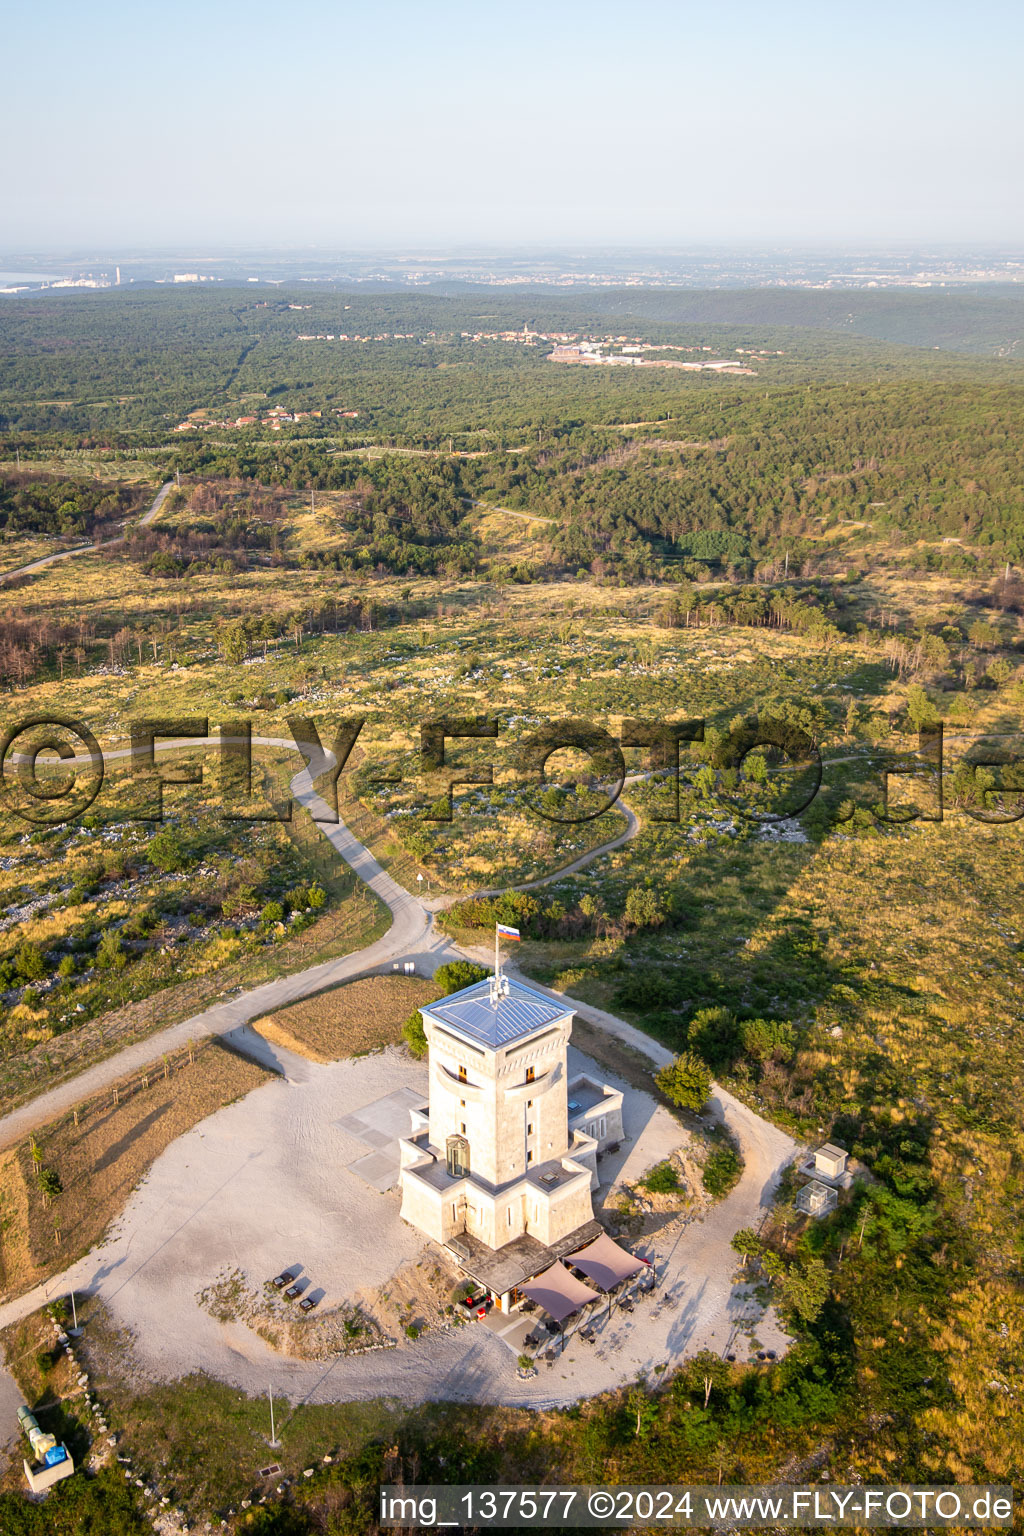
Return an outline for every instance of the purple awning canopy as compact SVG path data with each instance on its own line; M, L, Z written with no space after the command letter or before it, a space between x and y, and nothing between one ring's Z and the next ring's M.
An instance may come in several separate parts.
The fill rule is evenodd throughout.
M558 1322L562 1322L589 1302L598 1299L598 1293L572 1275L559 1259L527 1284L520 1287L520 1292L536 1302Z
M647 1262L636 1258L618 1245L607 1234L603 1234L576 1253L567 1256L567 1262L585 1274L601 1290L606 1292L648 1267Z

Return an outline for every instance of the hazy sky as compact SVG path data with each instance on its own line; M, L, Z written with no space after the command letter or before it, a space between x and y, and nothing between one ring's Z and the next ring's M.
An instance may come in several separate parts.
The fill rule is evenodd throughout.
M253 0L178 0L161 7L138 0L54 0L7 9L3 41L6 63L0 129L7 150L0 244L3 248L246 244L420 247L515 245L955 242L1024 243L1022 68L1024 4L903 1L665 0L485 4L438 0L290 5Z

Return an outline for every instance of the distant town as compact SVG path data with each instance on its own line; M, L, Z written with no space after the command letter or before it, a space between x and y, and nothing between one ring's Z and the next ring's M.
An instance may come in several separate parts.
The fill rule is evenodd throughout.
M538 252L514 256L450 253L302 253L258 252L171 256L106 253L75 262L40 252L0 254L0 294L17 294L53 288L103 288L138 285L258 284L272 286L295 283L415 288L451 282L496 286L531 284L553 288L622 287L854 289L955 287L1024 282L1024 253L1017 251L948 251L878 250L841 254L834 251L609 251L582 258L566 252Z

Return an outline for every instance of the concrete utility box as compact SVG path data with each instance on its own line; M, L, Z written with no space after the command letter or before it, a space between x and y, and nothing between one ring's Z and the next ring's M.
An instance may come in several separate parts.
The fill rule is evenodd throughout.
M814 1156L815 1172L833 1180L841 1178L846 1169L848 1155L845 1150L833 1144L826 1144L815 1151Z
M51 1465L31 1467L27 1461L23 1460L23 1467L30 1491L36 1493L45 1491L61 1480L72 1475L75 1469L73 1460L64 1446L59 1448L65 1450L65 1458Z

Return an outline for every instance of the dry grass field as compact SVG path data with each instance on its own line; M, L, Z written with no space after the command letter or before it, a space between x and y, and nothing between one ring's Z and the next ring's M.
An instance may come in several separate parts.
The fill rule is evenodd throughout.
M255 1021L257 1029L271 1041L317 1062L327 1062L379 1049L401 1041L401 1027L410 1014L439 995L438 988L428 979L387 975L362 978L303 1000Z
M266 1082L271 1073L234 1053L216 1040L184 1052L143 1075L125 1079L41 1131L33 1140L0 1155L2 1285L6 1294L15 1295L66 1267L97 1242L155 1159L172 1142L209 1115ZM56 1174L62 1192L46 1195L47 1174Z

